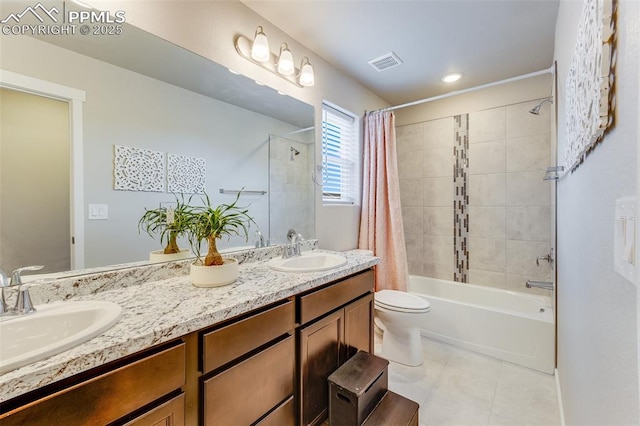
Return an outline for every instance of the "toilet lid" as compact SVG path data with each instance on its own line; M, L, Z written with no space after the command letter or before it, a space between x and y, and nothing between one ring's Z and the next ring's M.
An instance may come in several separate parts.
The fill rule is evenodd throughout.
M405 312L428 312L430 309L430 305L427 300L409 293L393 290L382 290L375 293L375 303L387 309Z

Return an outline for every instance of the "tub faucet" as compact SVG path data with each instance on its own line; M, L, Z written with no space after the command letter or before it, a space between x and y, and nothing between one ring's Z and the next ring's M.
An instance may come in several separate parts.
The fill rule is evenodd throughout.
M289 242L289 244L286 244L283 251L283 258L287 258L299 256L301 255L301 244L304 239L301 234L297 233L294 229L290 229L287 234L287 239Z
M527 280L526 283L526 288L531 288L535 287L548 290L554 290L554 286L553 282Z

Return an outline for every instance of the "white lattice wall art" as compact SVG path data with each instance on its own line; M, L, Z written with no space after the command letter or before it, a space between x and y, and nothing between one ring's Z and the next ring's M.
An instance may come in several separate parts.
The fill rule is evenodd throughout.
M164 192L165 188L165 156L163 152L124 146L114 145L114 190L121 190L157 192Z
M172 154L168 154L167 182L168 192L177 193L204 193L206 181L206 163L204 158L199 158Z
M613 122L612 89L614 78L612 58L616 56L613 54L615 25L613 0L584 0L581 21L579 25L575 50L566 83L566 130L565 171L573 171L585 158L590 151L603 137L606 130Z

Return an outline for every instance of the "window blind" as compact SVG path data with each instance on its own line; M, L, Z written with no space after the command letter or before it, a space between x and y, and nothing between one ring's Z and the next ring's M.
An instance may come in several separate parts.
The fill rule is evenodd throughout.
M356 121L354 117L340 111L326 104L323 104L322 121L322 168L323 202L327 204L334 203L344 203L355 204L359 192L357 186L358 182L357 141Z

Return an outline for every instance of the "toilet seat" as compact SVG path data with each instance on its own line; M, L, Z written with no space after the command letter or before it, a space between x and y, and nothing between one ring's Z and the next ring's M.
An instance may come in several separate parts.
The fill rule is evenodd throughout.
M382 290L375 293L375 304L382 309L386 309L391 311L417 314L418 313L426 313L430 311L430 304L425 299L405 292L394 290Z

